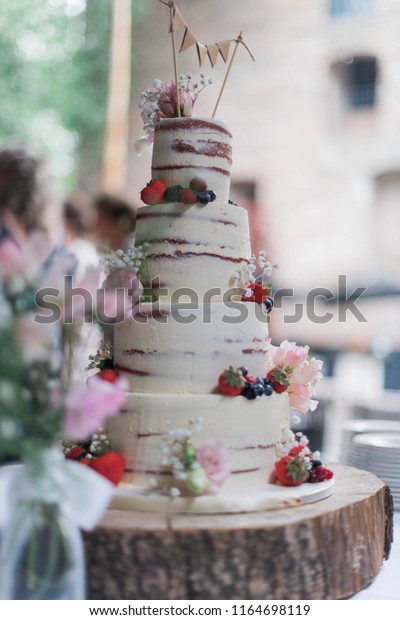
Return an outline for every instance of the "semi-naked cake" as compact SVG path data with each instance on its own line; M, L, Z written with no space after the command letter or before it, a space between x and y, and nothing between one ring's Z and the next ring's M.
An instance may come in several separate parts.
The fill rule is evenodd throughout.
M229 512L264 509L300 503L308 493L311 501L330 493L331 484L303 485L296 490L272 483L277 445L290 429L289 391L278 389L274 376L267 379L271 360L266 306L254 298L256 282L249 287L247 299L238 288L238 269L252 263L247 211L229 201L232 136L226 124L210 119L173 118L161 121L156 125L152 163L152 182L159 181L172 190L155 203L139 208L137 216L136 247L146 248L140 271L141 280L152 300L141 303L135 314L114 327L114 369L129 378L130 392L120 415L108 421L107 430L113 449L123 454L126 463L124 477L116 492L114 506L131 509L195 512ZM188 205L187 189L198 188L198 201ZM174 190L178 200L168 201ZM205 191L209 191L208 200L203 200ZM179 196L185 196L185 202L179 202Z

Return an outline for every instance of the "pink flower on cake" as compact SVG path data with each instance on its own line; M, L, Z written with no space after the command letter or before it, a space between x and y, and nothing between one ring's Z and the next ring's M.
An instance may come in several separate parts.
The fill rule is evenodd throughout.
M143 244L124 250L120 249L116 251L115 255L110 255L103 258L101 262L105 273L105 277L100 292L103 296L103 306L105 310L105 315L104 322L110 318L117 320L124 320L131 316L135 315L139 310L139 303L143 292L143 288L138 275L149 244L144 242Z
M309 350L308 346L303 347L296 345L296 343L285 340L279 346L269 345L269 349L271 357L272 366L289 367L293 369L301 366L307 358Z
M175 81L170 81L162 85L159 97L159 109L162 117L173 118L178 116L177 91ZM179 87L179 103L181 116L186 117L190 117L192 114L193 102L188 92Z
M204 74L200 74L200 79L192 84L192 77L190 74L186 75L181 74L178 78L178 85L179 95L177 98L177 90L175 81L172 81L164 83L158 79L154 80L151 88L144 91L140 94L139 105L144 126L145 134L135 144L135 150L139 155L145 146L151 144L153 140L154 129L158 122L164 119L178 117L178 98L179 100L180 117L192 117L194 110L196 101L201 91L208 85L212 83L212 79L207 79Z
M88 439L92 433L102 426L106 418L117 415L126 400L126 392L128 388L128 380L124 377L120 377L113 383L108 381L104 381L95 374L86 381L86 386L68 394L65 400L66 408L66 414L64 422L64 430L65 434L70 440L77 441L84 441Z
M102 284L102 289L104 289L104 313L106 317L119 318L127 319L127 314L133 315L138 312L140 298L143 292L143 287L139 279L135 270L129 268L115 267L108 272L106 277ZM124 289L124 293L122 301L118 294L118 289Z
M308 412L309 410L314 411L318 403L313 397L315 393L315 388L322 375L321 370L322 366L322 362L314 358L308 359L309 350L308 346L301 347L292 342L285 340L279 347L269 344L269 348L271 359L271 368L267 376L275 381L274 390L279 393L287 390L290 407L304 413Z
M198 462L205 471L208 478L211 484L207 490L211 493L217 493L221 485L230 474L231 470L228 453L226 449L222 443L216 440L206 440L201 444L196 453Z
M314 411L318 405L318 401L312 399L313 393L307 385L301 384L291 384L288 390L289 401L290 407L297 410L302 413L307 413L310 409L310 411Z

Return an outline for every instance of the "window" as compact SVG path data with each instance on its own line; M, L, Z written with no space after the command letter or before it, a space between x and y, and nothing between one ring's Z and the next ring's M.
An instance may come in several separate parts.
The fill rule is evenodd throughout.
M369 13L372 11L372 0L330 0L329 5L329 10L330 14L333 18L344 16Z
M348 88L349 102L350 106L355 108L372 106L375 104L376 92L376 58L354 58L348 65L349 78L348 83Z
M384 274L386 281L398 284L400 276L400 246L399 241L400 219L400 170L394 169L380 174L375 179L374 206L371 230L371 243L373 244L376 261L380 273Z
M349 56L336 63L332 68L338 88L339 95L343 106L348 108L357 109L370 108L374 106L376 102L377 80L377 70L378 66L377 59L371 56Z
M384 361L384 389L389 390L400 390L400 353L396 352L389 355Z

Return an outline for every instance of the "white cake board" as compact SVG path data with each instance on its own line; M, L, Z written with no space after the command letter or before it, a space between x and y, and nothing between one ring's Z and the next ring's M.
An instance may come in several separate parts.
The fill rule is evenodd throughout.
M255 489L242 489L234 491L226 491L222 490L216 495L206 495L195 497L172 497L122 483L118 486L110 507L116 509L151 512L206 514L255 512L294 507L319 501L325 499L333 493L335 482L333 478L328 481L316 483L305 483L297 487L286 487L275 484L268 484Z

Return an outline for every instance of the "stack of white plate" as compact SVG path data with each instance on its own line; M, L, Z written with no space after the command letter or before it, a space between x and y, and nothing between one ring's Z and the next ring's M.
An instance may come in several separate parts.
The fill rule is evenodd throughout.
M400 420L370 419L349 419L343 425L343 431L340 450L340 462L344 464L349 464L349 456L353 439L357 434L372 433L389 433L396 432L400 433Z
M395 510L400 510L400 432L393 432L391 433L368 433L356 435L353 439L349 457L349 465L371 472L386 482L390 488L393 496Z

